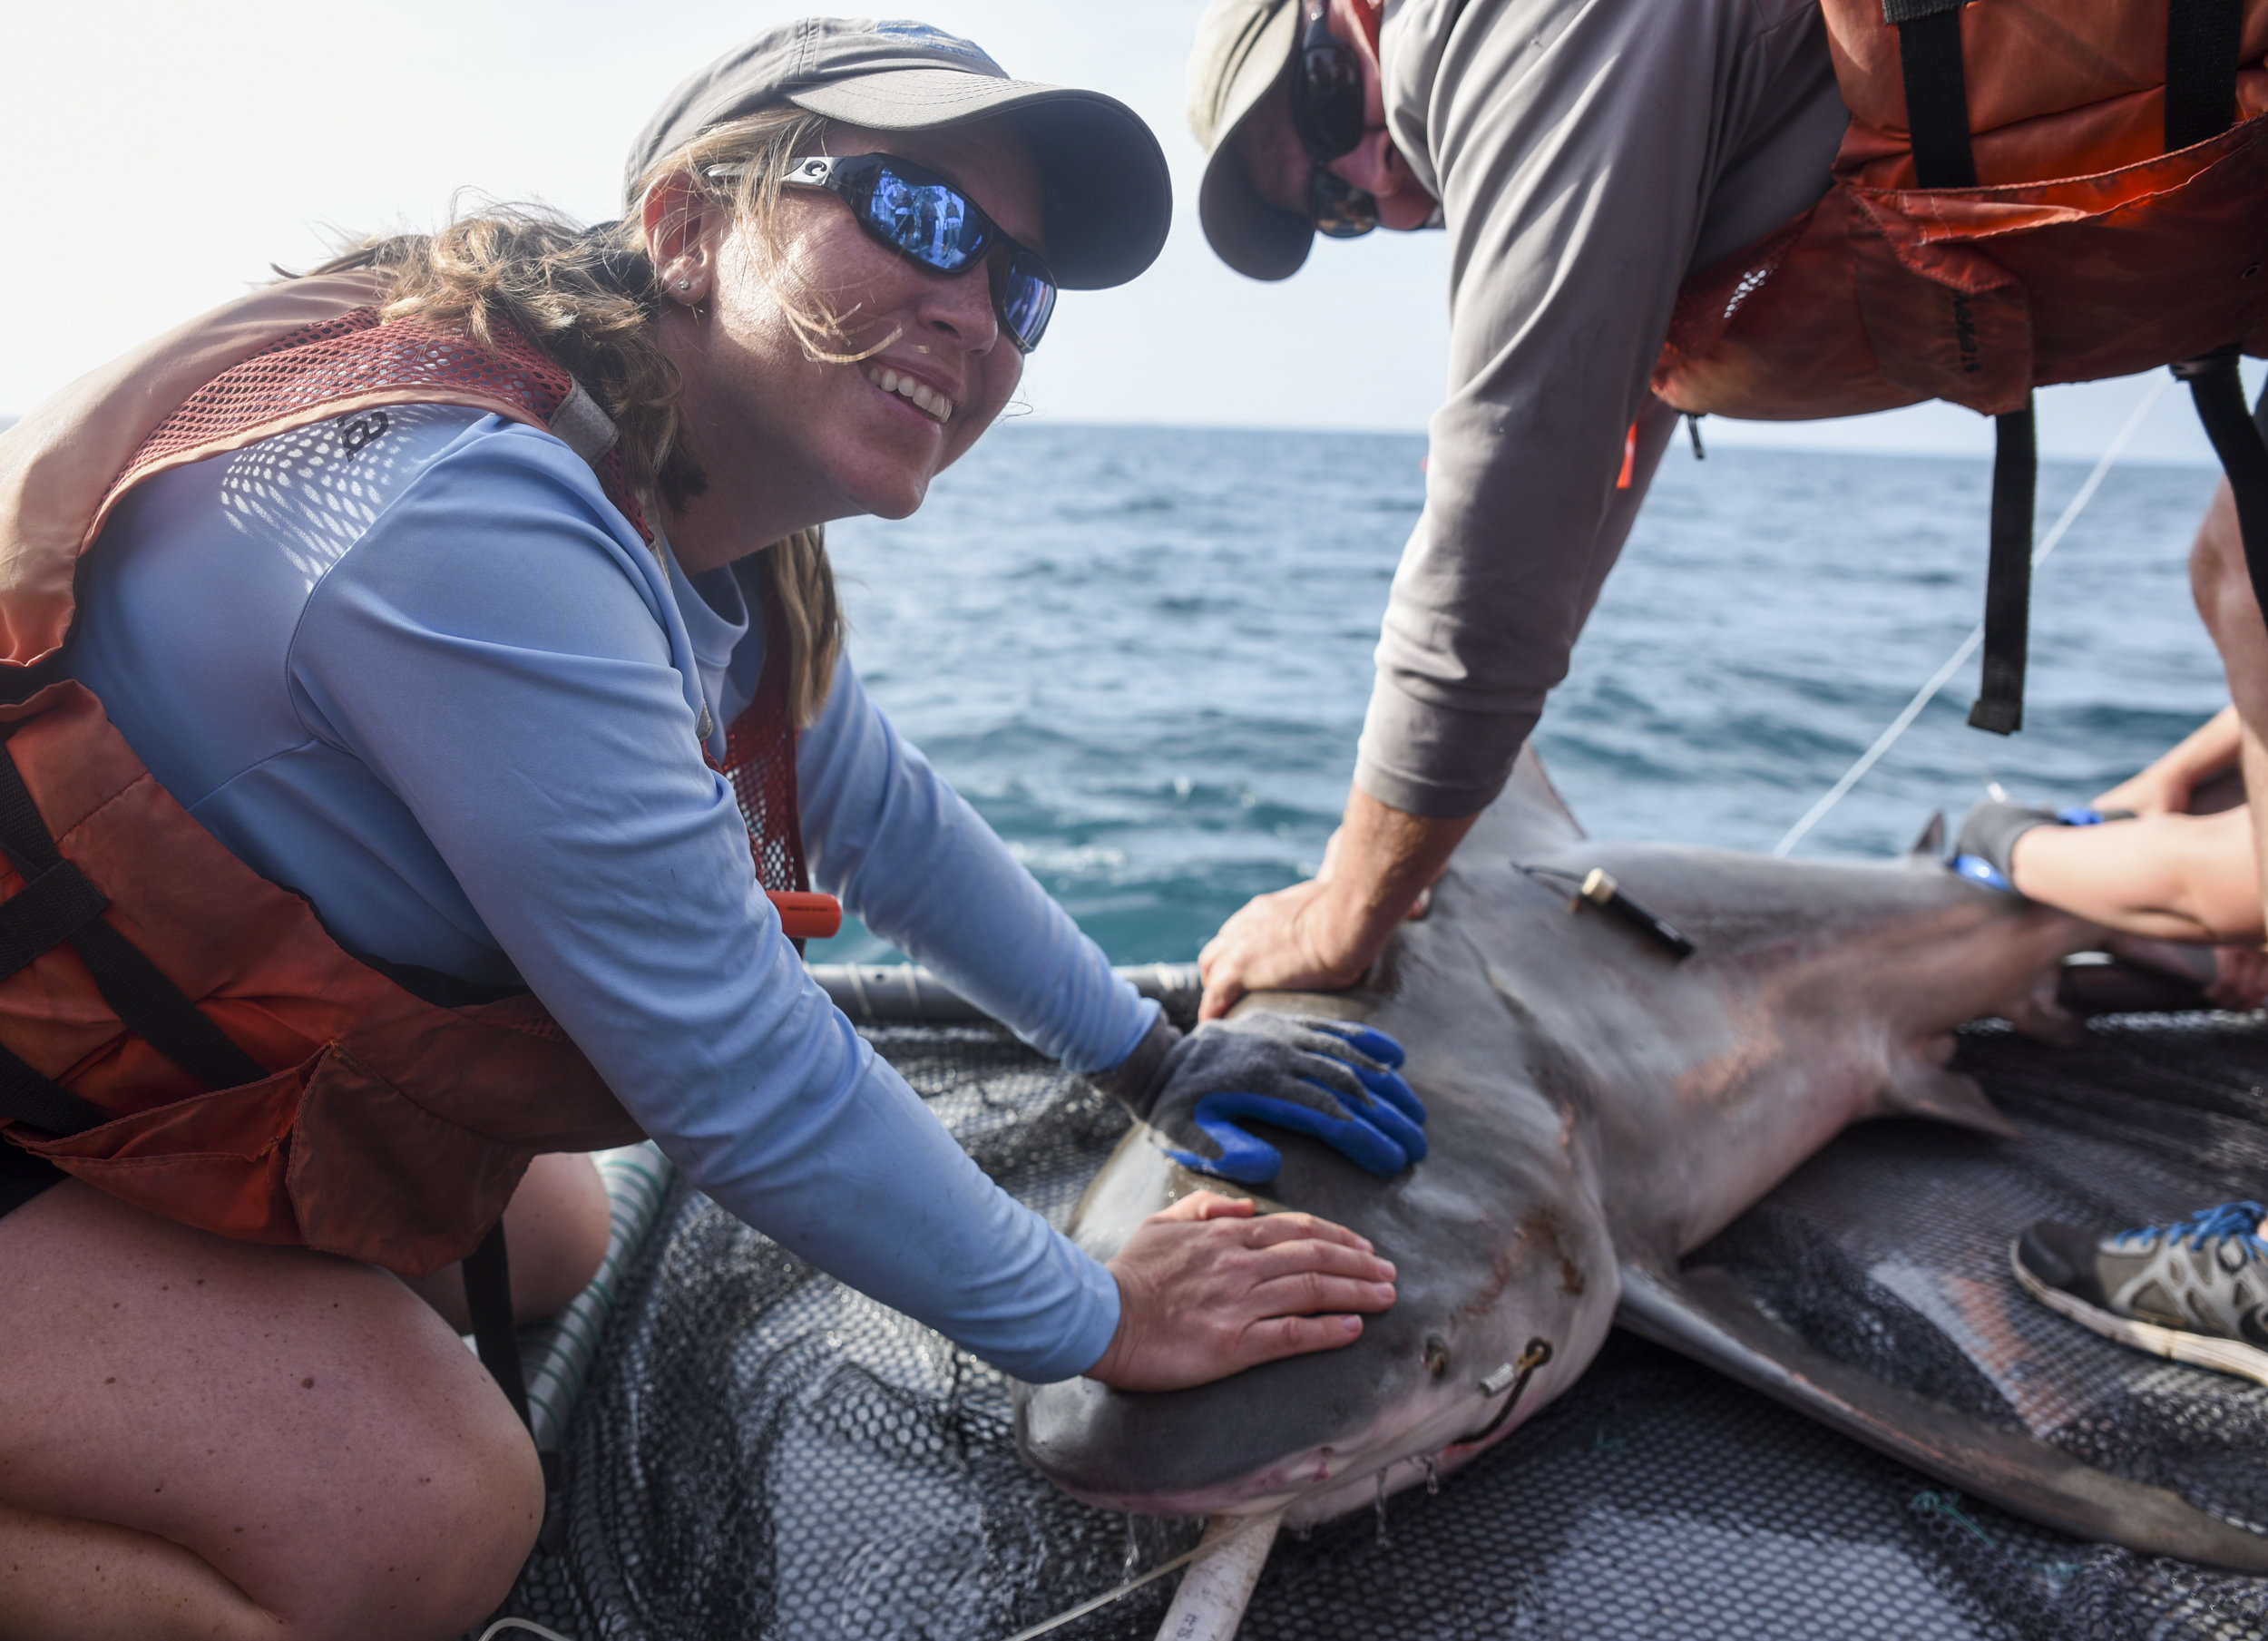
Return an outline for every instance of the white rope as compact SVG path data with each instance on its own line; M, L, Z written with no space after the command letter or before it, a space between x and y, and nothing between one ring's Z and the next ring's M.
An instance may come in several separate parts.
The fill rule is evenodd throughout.
M1032 1641L1113 1602L1201 1557L1208 1559L1243 1538L1246 1531L1263 1523L1276 1522L1292 1508L1317 1493L1349 1485L1350 1476L1344 1472L1311 1482L1268 1514L1244 1518L1245 1527L1230 1538L1210 1538L1129 1580L1007 1637L1007 1641ZM1399 1463L1425 1463L1424 1460L1392 1460L1376 1473L1382 1478ZM1494 1399L1482 1389L1482 1402ZM1277 1529L1268 1527L1271 1538Z
M510 1628L529 1632L548 1641L569 1641L569 1638L533 1622L517 1617L507 1617L493 1624L482 1632L479 1641L490 1641L501 1632Z
M1782 858L1838 804L1889 750L1981 644L1985 631L1981 621L1845 774L1789 829L1770 852ZM2158 375L2077 492L2031 555L2035 570L2051 554L2092 497L2172 377Z
M1031 1641L1103 1607L1178 1569L1215 1547L1202 1544L1103 1594L1091 1597L1049 1619L1016 1633L1007 1641Z

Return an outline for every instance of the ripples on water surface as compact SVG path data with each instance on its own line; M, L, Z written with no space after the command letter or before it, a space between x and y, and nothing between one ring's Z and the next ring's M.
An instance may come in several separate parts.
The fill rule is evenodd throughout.
M1422 500L1422 437L1035 426L1007 425L938 482L923 511L903 523L855 520L833 528L857 661L875 697L1118 961L1185 960L1244 898L1312 872L1341 807L1372 675L1371 653L1394 564ZM1718 450L1697 464L1678 438L1542 726L1539 743L1563 793L1591 834L1766 850L1874 737L1980 617L1989 467L1980 461ZM1877 855L1905 846L1934 806L1959 814L1993 777L2021 794L2078 801L2146 763L2224 701L2219 667L2187 597L2185 549L2215 477L2203 468L2117 467L2037 581L2026 731L2008 740L1965 728L1974 662L1799 851ZM2042 532L2086 477L2084 465L2044 463L2040 477ZM856 928L811 949L814 961L876 960L885 948Z

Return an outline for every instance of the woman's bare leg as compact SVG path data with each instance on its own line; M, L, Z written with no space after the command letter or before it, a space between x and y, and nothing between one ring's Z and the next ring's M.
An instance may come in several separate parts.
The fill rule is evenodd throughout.
M611 1226L610 1204L594 1162L588 1155L561 1153L536 1157L509 1203L503 1219L515 1319L523 1323L552 1314L570 1302L596 1274L604 1255ZM409 1285L462 1334L473 1326L465 1303L461 1265L453 1264Z
M237 1244L156 1218L73 1181L54 1187L0 1220L0 1637L261 1637L263 1641L445 1641L480 1620L505 1595L539 1529L543 1490L533 1447L495 1386L434 1312L384 1271L298 1250Z
M171 1636L274 1638L287 1634L282 1619L264 1609L198 1556L160 1537L104 1523L25 1511L0 1505L0 1636L14 1641L104 1641L125 1633L163 1641Z

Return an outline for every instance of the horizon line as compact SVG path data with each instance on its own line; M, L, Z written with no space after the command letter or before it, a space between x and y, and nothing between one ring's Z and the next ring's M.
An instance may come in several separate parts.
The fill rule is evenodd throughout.
M1425 440L1424 429L1297 424L1117 421L1086 417L1075 413L1049 413L1034 409L1019 415L1002 417L1001 426L1041 421L1053 426L1140 432L1374 437ZM1784 442L1751 437L1745 433L1720 442L1718 449L1802 455L1864 457L1892 460L1960 461L1989 465L1995 460L1991 452L1929 444L1898 447L1795 439ZM2208 455L2191 458L2161 455L2124 457L2119 466L2218 471L2218 464ZM2040 454L2041 463L2087 466L2099 457L2083 454ZM1714 418L1721 427L1765 428L1783 425L1771 422L1738 422L1729 418ZM24 413L0 413L0 434L18 424ZM1816 426L1816 423L1792 423L1792 426Z

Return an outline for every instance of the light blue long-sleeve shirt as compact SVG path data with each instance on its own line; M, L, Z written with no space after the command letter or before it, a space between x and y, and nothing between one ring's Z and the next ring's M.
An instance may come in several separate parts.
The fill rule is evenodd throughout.
M294 431L154 477L126 498L81 573L81 626L66 659L165 788L253 870L307 896L347 949L481 984L532 988L670 1158L719 1204L820 1266L1026 1379L1060 1379L1092 1365L1116 1329L1119 1294L1110 1275L987 1179L808 978L757 883L742 817L697 733L707 709L710 754L753 691L763 652L741 565L689 580L639 540L576 455L549 435L460 407L401 406ZM797 757L804 832L816 884L1071 1070L1100 1070L1125 1058L1156 1017L966 804L897 736L845 663Z

